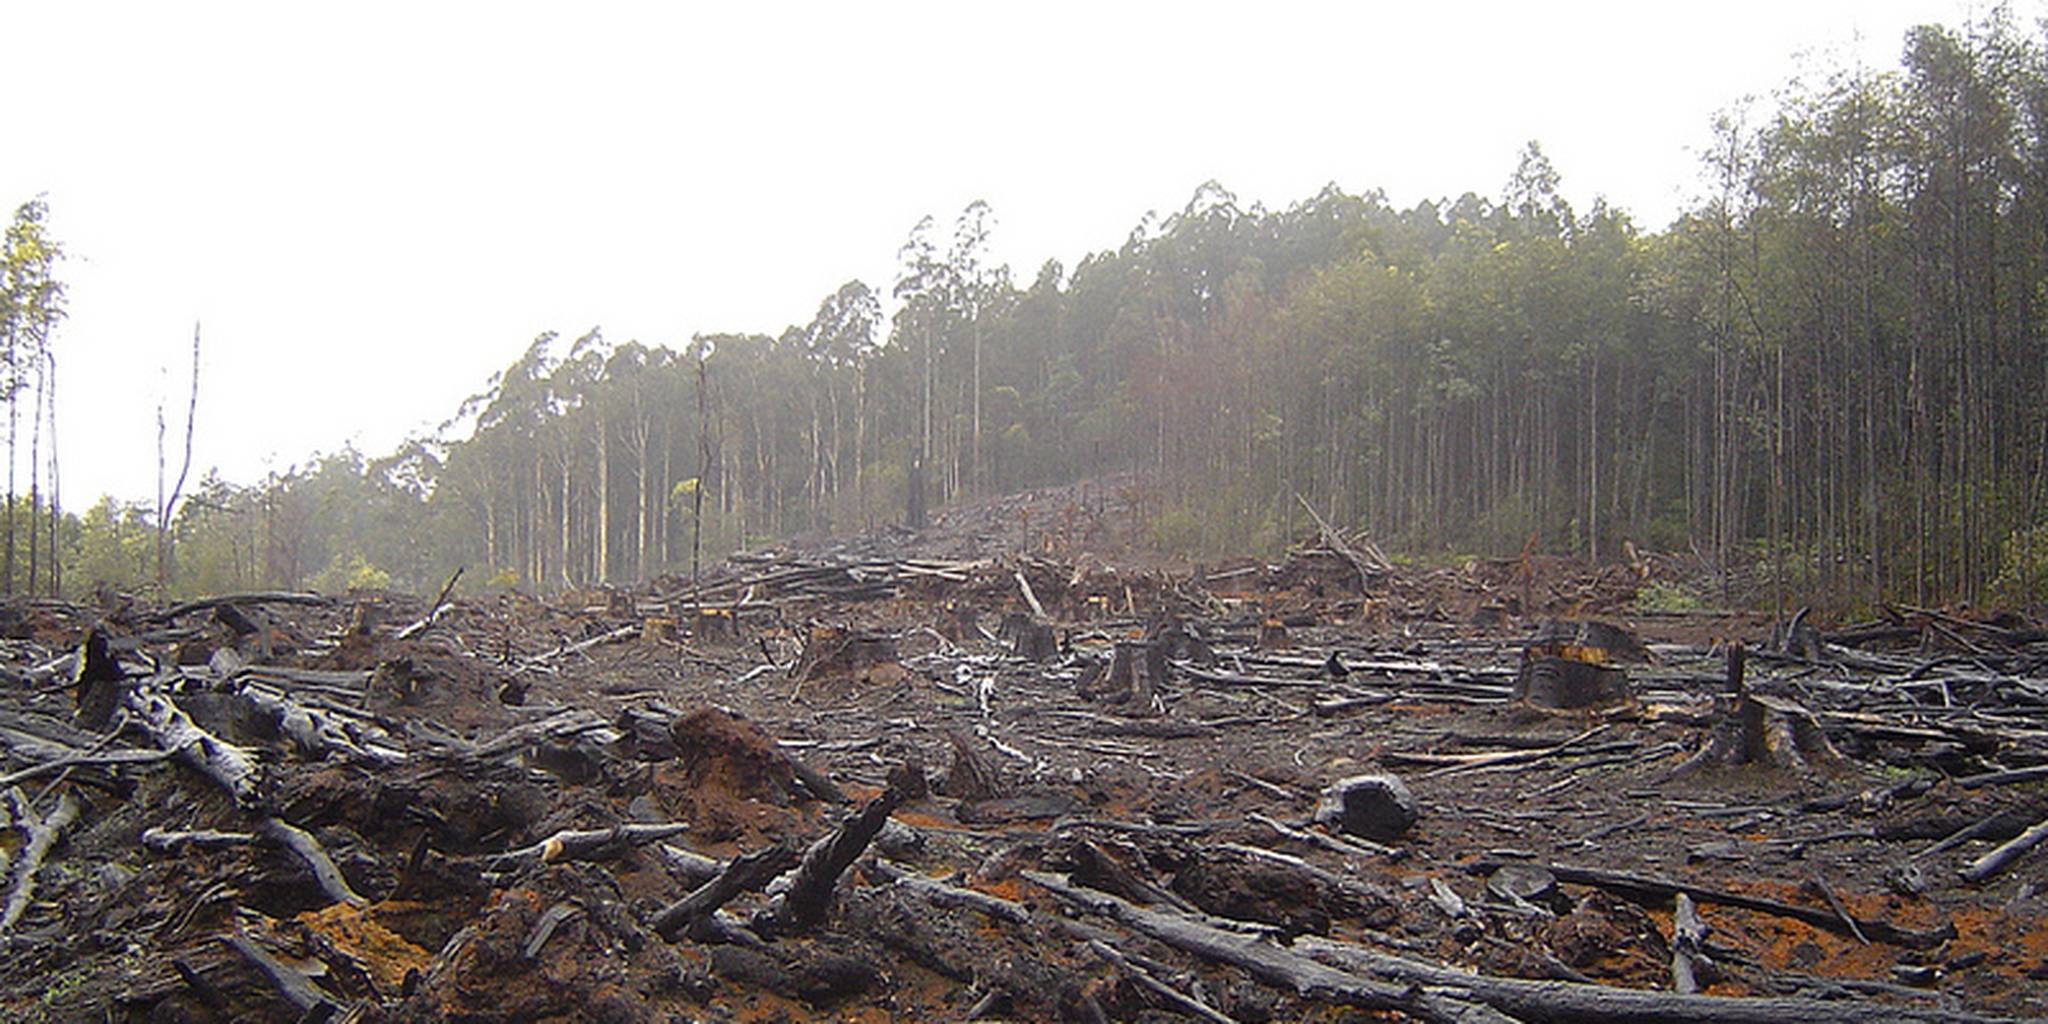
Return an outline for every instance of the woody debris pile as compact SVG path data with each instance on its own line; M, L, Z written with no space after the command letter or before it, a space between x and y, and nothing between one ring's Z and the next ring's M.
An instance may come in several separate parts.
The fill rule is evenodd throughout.
M2048 630L2023 618L1905 607L1840 627L1725 612L1638 613L1632 598L1645 581L1689 571L1674 557L1597 570L1547 558L1410 569L1318 521L1283 561L1193 566L1143 551L1125 491L1095 484L942 511L930 527L732 557L703 577L554 595L233 594L161 606L111 594L88 604L17 600L0 611L0 1016L18 1021L619 1021L800 1020L1333 1021L1982 1021L2048 1013Z

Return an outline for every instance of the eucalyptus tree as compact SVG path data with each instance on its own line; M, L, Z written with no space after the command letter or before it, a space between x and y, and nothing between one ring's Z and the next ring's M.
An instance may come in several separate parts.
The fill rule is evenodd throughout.
M804 332L804 343L811 359L822 366L829 414L830 442L823 446L824 457L813 473L822 480L819 490L836 503L845 475L842 460L851 461L856 507L866 509L867 379L882 318L880 300L867 285L858 279L850 280L822 300ZM851 390L853 428L850 451L845 428L842 392Z
M17 446L20 396L31 378L43 380L52 332L66 314L65 286L55 275L56 264L63 258L63 246L48 234L48 202L41 195L19 205L4 235L4 252L0 252L0 397L8 406L8 475L3 588L12 593L16 579ZM39 468L31 465L32 489ZM33 508L30 513L32 527L36 521Z
M945 268L932 235L936 229L934 219L926 215L914 227L898 254L899 272L892 293L900 305L893 318L892 343L920 353L921 368L918 378L917 442L907 474L907 522L913 529L923 527L929 493L926 479L933 453L934 344L944 325L947 298Z
M970 368L967 386L970 393L970 435L967 453L966 490L978 494L984 487L982 455L983 395L983 348L986 325L998 315L1011 289L1009 267L990 263L989 247L995 216L986 200L974 200L957 217L953 241L946 255L944 277L955 322L963 324L969 335Z

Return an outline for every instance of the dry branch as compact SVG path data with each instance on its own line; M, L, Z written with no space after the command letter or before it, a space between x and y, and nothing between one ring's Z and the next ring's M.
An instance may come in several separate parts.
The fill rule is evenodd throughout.
M80 808L77 799L68 791L60 797L57 807L49 815L39 818L29 815L20 823L26 828L27 836L15 865L13 885L0 909L0 936L7 934L25 911L33 896L36 876L45 858L61 832L77 818Z
M327 1021L340 1011L341 1005L323 991L303 972L271 955L246 936L235 934L224 937L224 941L241 954L267 978L285 999L302 1012L301 1021Z
M412 639L434 625L448 606L449 598L466 567L458 567L441 590L426 614L414 622L394 633L394 639L402 641Z
M700 921L743 892L759 889L799 861L799 855L793 844L783 842L735 858L716 876L657 914L652 923L658 934L668 941L676 941Z
M906 789L893 783L871 800L830 835L813 844L806 852L793 882L771 907L767 916L775 932L805 932L821 923L829 910L833 891L841 874L859 857L887 821L891 813L906 800Z
M2048 838L2048 819L2044 819L2017 837L1992 850L1962 871L1962 876L1971 883L1980 883L2004 870L2023 854Z
M1838 933L1854 935L1858 929L1870 939L1913 949L1930 949L1954 937L1955 932L1952 923L1934 931L1918 931L1897 927L1887 922L1846 917L1830 909L1804 907L1685 882L1623 872L1553 864L1538 865L1551 872L1561 882L1599 887L1640 903L1662 906L1683 892L1694 900L1783 916ZM1489 873L1511 862L1484 857L1468 866L1474 873Z
M156 746L207 777L233 797L239 807L252 808L258 805L262 779L260 768L251 752L221 739L202 729L167 695L155 680L138 682L123 694L122 703L141 725Z
M343 902L356 907L366 906L370 901L353 891L321 844L310 834L278 818L265 818L260 827L260 834L265 838L287 849L307 864L322 892L335 902Z

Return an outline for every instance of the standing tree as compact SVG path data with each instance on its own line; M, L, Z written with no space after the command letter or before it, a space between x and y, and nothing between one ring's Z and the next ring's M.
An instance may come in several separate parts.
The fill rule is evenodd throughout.
M39 196L19 206L5 234L4 252L0 252L0 398L7 402L9 465L5 536L4 589L13 592L16 560L16 450L19 395L31 372L40 374L53 327L64 315L64 285L54 277L54 267L63 254L61 245L49 237L46 226L48 211L46 199Z
M183 491L191 465L201 349L200 326L196 321L192 343L192 364L183 450L178 477L168 493L164 490L165 458L165 419L161 403L158 410L158 487L156 518L155 575L158 588L168 587L171 561L171 518Z
M927 495L925 478L932 452L934 336L940 324L945 303L944 269L930 236L935 224L929 216L920 220L899 252L900 271L893 295L903 304L894 317L897 341L907 348L913 336L921 345L920 397L917 442L908 471L907 525L915 530L924 527Z

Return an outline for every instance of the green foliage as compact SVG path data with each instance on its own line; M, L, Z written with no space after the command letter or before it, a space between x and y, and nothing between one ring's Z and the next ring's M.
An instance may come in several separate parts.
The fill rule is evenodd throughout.
M1234 555L1264 557L1277 555L1287 543L1281 519L1270 509L1248 508L1248 499L1242 488L1224 488L1183 497L1168 504L1150 518L1149 526L1153 543L1164 551L1190 558L1210 558Z
M2048 606L2048 522L2013 531L2002 544L1999 569L1990 586L1990 593L1994 600L2010 606L2036 608Z
M74 595L87 594L101 585L124 591L137 590L153 581L154 527L148 522L147 511L138 505L125 505L104 497L81 517L78 547L64 573L67 589Z
M328 594L342 594L354 591L386 590L390 588L392 579L389 573L370 562L360 552L338 553L325 569L311 578L309 584L316 591Z
M1652 580L1637 590L1634 600L1634 606L1638 611L1648 613L1665 613L1695 611L1705 607L1701 594L1691 588L1678 584L1660 580Z

